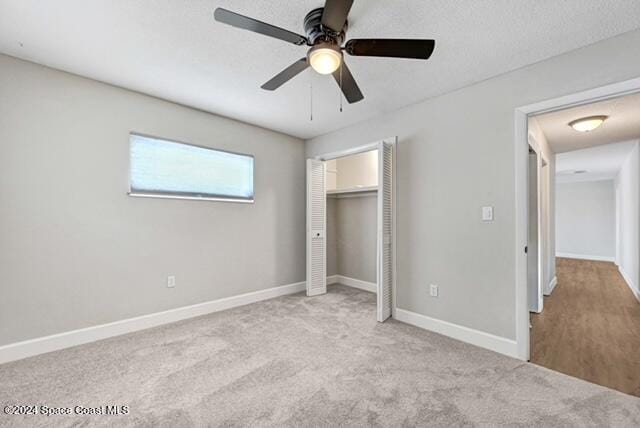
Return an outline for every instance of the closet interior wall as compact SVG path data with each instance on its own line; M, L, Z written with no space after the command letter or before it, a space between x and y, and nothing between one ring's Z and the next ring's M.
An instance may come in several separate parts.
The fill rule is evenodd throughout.
M376 282L377 201L378 166L377 150L326 161L327 181L327 276L339 275L348 278L372 283Z

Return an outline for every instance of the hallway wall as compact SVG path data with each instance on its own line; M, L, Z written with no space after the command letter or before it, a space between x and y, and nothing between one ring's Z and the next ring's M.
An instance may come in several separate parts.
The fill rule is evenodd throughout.
M619 217L620 225L619 233L620 239L618 250L618 263L620 271L631 288L640 299L640 172L640 142L638 142L623 164L615 183L618 190L620 211Z
M615 257L615 189L613 180L566 183L558 183L556 187L556 255L560 257L580 258L613 261Z

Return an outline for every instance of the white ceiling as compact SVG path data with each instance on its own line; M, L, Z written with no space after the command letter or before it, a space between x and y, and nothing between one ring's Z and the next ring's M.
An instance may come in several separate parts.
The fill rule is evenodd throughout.
M536 116L537 121L551 147L555 153L559 153L591 147L609 143L624 141L640 137L640 93L609 100ZM610 117L599 128L587 133L576 132L567 124L575 119L596 115L606 115Z
M429 62L370 58L346 58L365 96L364 101L338 112L338 89L330 76L321 76L307 70L274 93L261 90L260 85L284 68L305 55L307 49L217 23L213 19L213 10L219 6L302 33L302 19L308 11L323 4L322 0L285 1L281 0L154 0L61 0L44 2L39 0L0 0L0 52L205 110L304 138L310 138L422 100L640 27L640 0L442 0L414 1L356 0L351 13L349 37L402 37L435 38L437 42L434 54ZM309 121L310 81L313 85L314 119Z
M609 180L614 179L617 175L623 163L636 143L635 141L629 141L620 143L608 144L570 152L560 153L556 155L556 181L560 183L584 181ZM575 174L574 171L587 171L580 174Z

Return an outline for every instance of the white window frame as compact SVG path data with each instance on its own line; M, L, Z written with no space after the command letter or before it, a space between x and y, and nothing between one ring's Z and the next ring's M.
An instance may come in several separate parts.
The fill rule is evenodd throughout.
M153 135L135 132L129 132L128 155L128 188L127 195L133 197L164 199L187 200L242 203L253 204L255 201L255 157L250 154L236 152L200 145L188 143L181 141ZM173 193L169 191L153 192L137 191L132 188L131 149L131 136L137 136L159 140L214 151L249 157L253 159L253 167L252 184L253 194L252 198L237 198L221 195L217 196L207 195L198 196L198 194L190 194L185 192Z

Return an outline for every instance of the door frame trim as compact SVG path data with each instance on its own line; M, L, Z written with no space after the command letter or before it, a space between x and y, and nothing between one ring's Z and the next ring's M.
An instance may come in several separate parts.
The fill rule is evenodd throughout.
M536 161L536 200L537 222L537 240L536 253L537 258L536 263L538 273L537 278L537 294L538 300L536 310L532 311L531 305L529 305L529 311L538 313L542 312L544 303L543 296L543 269L542 265L544 260L543 255L543 245L547 240L543 237L542 218L542 168L543 154L537 141L533 135L529 132L528 137L529 148L535 153ZM527 257L531 256L531 243L528 242L527 246L529 251ZM531 202L531 196L528 192L527 203ZM528 167L528 180L532 177ZM530 192L530 182L527 189ZM531 286L528 283L528 288ZM528 225L529 228L529 220Z
M532 116L623 96L640 92L640 77L615 83L523 106L517 107L514 112L514 140L515 148L514 152L515 174L515 244L514 248L515 262L515 321L517 352L517 357L525 361L530 359L530 344L529 317L527 293L527 259L524 249L527 244L528 228L527 186L528 156L528 118Z

